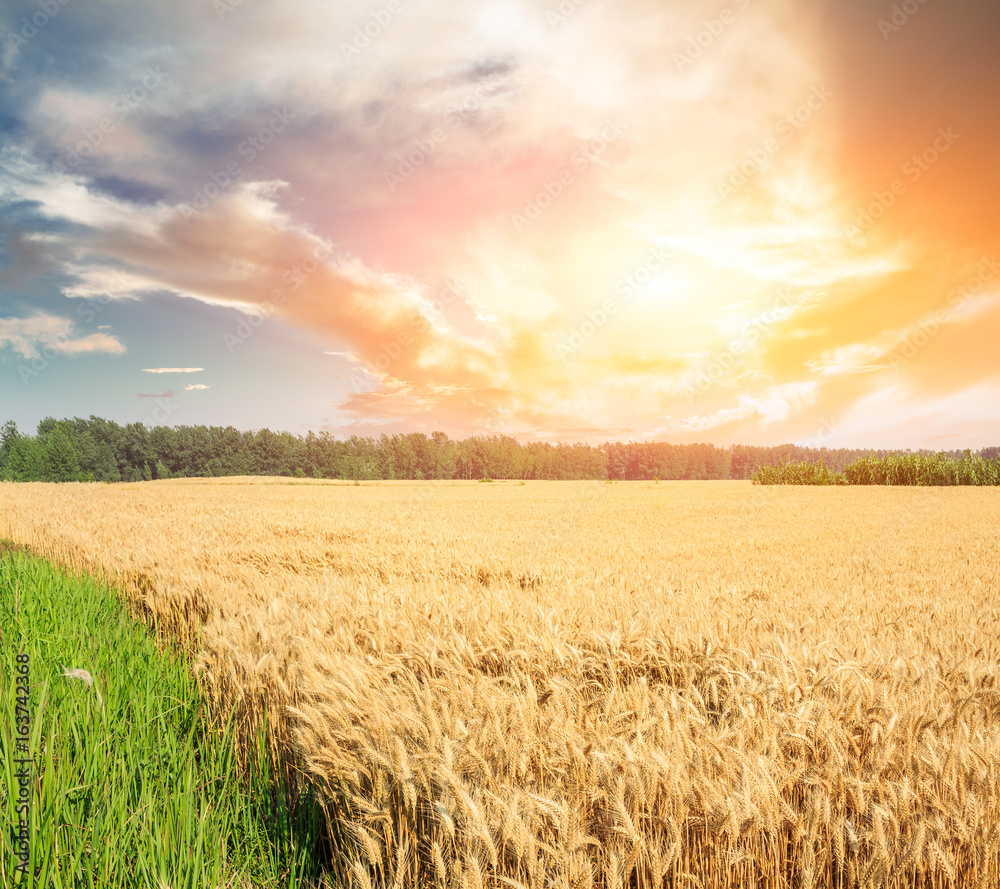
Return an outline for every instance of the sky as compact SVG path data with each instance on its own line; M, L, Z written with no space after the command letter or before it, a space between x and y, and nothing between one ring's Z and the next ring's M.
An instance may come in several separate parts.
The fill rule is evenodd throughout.
M655 440L838 447L977 448L1000 443L1000 58L1000 6L993 0L379 0L178 0L169 4L112 0L6 0L0 13L0 414L30 431L43 417L101 416L121 422L328 431L337 436L443 430L454 436L505 434L554 441Z

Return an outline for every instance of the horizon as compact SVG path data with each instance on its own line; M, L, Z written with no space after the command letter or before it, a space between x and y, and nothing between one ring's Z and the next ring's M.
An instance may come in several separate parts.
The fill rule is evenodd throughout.
M1000 91L994 36L1000 32L1000 7L980 0L944 4L853 0L752 0L601 3L596 0L477 0L458 9L432 2L217 1L213 4L49 4L13 0L0 22L0 415L29 432L45 417L99 416L124 424L211 426L367 437L439 430L456 439L505 433L522 442L654 442L978 452L1000 440L1000 369L994 357L1000 318L998 115L989 98Z
M481 429L466 436L452 436L442 430L414 430L389 433L381 432L360 436L354 431L349 435L338 435L336 430L293 430L264 427L249 428L217 424L189 424L187 428L234 430L242 435L256 435L265 431L278 435L286 433L305 439L311 434L316 436L329 435L333 440L346 442L355 437L373 441L378 444L382 434L391 439L401 436L422 435L428 439L443 433L449 442L456 444L474 438L510 437L523 447L533 444L556 446L562 445L571 446L583 445L597 450L609 445L635 445L658 444L682 447L689 445L707 445L725 451L741 448L764 450L778 450L788 447L814 451L862 451L907 453L954 454L969 451L975 455L1000 449L1000 444L988 445L978 448L882 448L859 446L830 447L817 437L812 444L788 441L767 445L758 445L735 441L722 443L705 441L675 442L647 439L608 438L600 441L556 440L526 437L515 434ZM81 421L87 423L94 419L117 424L122 430L129 426L112 419L92 416L88 417L44 417L33 427L22 427L12 418L0 418L0 427L9 420L15 423L17 434L23 437L37 437L42 434L38 428L48 420L60 425ZM183 424L160 423L155 425L143 424L148 431L158 428L172 430L183 428Z

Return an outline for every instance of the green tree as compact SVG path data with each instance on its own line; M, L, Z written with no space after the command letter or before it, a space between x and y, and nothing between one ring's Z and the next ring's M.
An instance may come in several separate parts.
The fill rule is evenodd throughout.
M117 462L110 446L107 442L102 441L96 448L96 456L93 464L90 468L96 480L110 482L118 482L122 480Z
M71 437L62 426L58 424L45 438L43 457L43 465L44 477L46 481L60 482L79 481L81 477L81 469L77 449Z
M20 436L12 442L6 462L0 474L4 480L29 482L44 480L44 470L42 448L36 439Z
M6 464L15 442L22 437L17 428L16 422L12 420L8 420L4 424L0 433L0 473Z
M430 436L436 448L435 457L435 478L449 479L453 478L456 472L456 455L457 451L455 443L450 440L446 433L440 431L436 431Z

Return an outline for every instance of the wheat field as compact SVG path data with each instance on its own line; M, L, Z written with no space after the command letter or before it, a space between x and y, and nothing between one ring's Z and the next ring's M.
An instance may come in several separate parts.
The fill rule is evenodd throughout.
M760 488L745 482L314 483L272 479L223 479L116 485L0 484L0 535L68 564L111 575L157 632L199 649L199 682L217 714L234 718L246 745L265 721L273 759L297 781L319 787L327 806L334 884L364 887L826 887L1000 887L1000 492L985 488Z

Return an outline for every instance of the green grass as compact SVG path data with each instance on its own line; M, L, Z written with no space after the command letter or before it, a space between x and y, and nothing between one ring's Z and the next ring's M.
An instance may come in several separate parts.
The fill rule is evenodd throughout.
M834 473L822 462L785 463L780 465L760 465L754 472L753 483L759 485L882 485L907 486L1000 486L1000 458L985 459L966 450L960 458L954 459L945 452L928 453L890 454L883 457L871 456L862 457L847 465L841 473Z
M188 658L178 651L161 651L146 628L130 616L113 590L91 579L68 576L39 559L0 543L0 797L0 887L102 887L277 887L313 885L320 872L318 856L323 823L322 808L310 797L299 801L292 816L285 789L270 773L264 744L260 744L251 782L238 775L227 732L210 728ZM15 737L16 657L30 655L31 759L30 864L27 874L18 872L12 839L18 790ZM93 686L63 675L63 668L86 669L94 680Z

